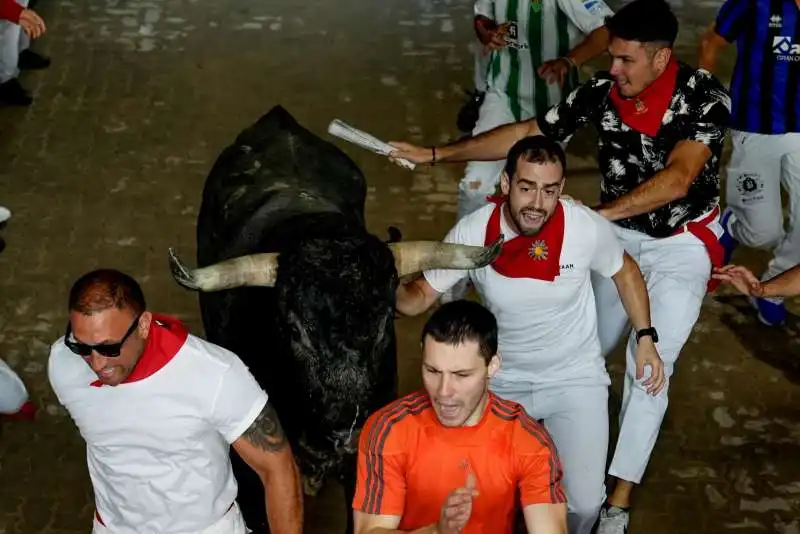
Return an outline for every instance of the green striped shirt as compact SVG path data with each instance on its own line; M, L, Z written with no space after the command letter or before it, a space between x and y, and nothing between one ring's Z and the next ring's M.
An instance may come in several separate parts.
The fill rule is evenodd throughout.
M507 45L502 50L493 52L488 67L488 80L489 88L508 95L509 105L516 120L523 120L536 116L541 116L552 106L558 103L579 84L577 69L571 68L563 88L556 83L549 84L537 74L538 68L546 61L564 56L590 32L604 23L604 17L614 13L600 0L490 0L491 6L484 0L476 2L476 12L489 11L486 15L498 24L510 23L506 36Z

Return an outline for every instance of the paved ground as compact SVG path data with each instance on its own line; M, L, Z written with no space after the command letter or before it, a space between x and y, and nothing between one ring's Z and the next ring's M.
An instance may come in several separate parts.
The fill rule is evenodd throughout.
M92 507L82 441L47 386L44 370L48 345L64 331L67 287L79 274L101 265L121 267L141 279L153 308L183 317L197 334L201 332L195 296L175 286L166 267L166 248L175 245L185 258L193 257L195 219L203 181L219 151L242 129L275 104L282 104L308 127L322 133L329 120L338 116L381 137L441 141L455 136L454 118L461 101L461 86L470 84L472 63L465 44L471 39L469 2L445 0L325 2L321 0L217 3L188 0L43 0L38 8L48 21L49 34L38 47L55 59L49 71L23 75L23 83L35 89L36 103L28 110L1 110L0 119L0 201L15 215L4 234L9 244L0 257L0 355L19 371L44 411L36 423L3 424L0 445L0 534L87 533ZM724 291L708 298L701 319L678 365L669 413L632 520L631 533L722 532L800 533L800 365L796 355L799 323L794 315L784 329L760 327L742 299ZM441 237L452 223L459 166L439 167L411 174L367 153L345 146L370 178L369 225L382 236L388 224L400 226L408 239ZM308 502L309 532L341 532L340 489L333 483L316 502ZM679 54L691 60L698 33L720 2L674 2L684 19ZM400 320L403 391L418 385L416 337L422 320ZM572 177L567 191L585 199L594 197L598 178L589 171ZM740 252L735 258L759 269L766 263L764 253ZM573 155L576 166L591 170L592 160L578 142ZM618 389L622 361L618 353L610 362Z

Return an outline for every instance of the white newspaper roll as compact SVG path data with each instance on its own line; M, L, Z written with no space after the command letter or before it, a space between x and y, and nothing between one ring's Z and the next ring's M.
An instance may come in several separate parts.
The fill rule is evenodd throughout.
M378 139L373 136L355 128L335 118L329 125L328 130L330 134L375 153L387 156L395 148L390 145ZM404 159L396 159L397 163L405 168L412 170L416 169L414 163Z

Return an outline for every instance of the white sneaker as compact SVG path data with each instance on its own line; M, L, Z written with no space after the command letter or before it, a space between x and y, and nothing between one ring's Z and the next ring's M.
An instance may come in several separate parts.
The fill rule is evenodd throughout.
M628 511L614 506L608 507L604 506L600 512L600 516L596 534L627 534L628 528L629 515Z
M10 210L2 206L0 206L0 224L6 221L11 217L11 213Z

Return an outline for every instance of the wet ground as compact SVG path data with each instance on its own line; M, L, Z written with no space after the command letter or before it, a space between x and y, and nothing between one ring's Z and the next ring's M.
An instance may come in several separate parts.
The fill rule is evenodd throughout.
M4 233L8 246L0 256L0 355L19 371L43 411L36 423L3 423L0 436L0 534L75 534L89 531L92 503L82 440L46 384L45 369L48 346L62 333L66 319L66 292L76 276L99 266L121 267L140 279L153 309L182 317L198 335L202 333L195 295L176 286L167 270L166 247L176 246L184 258L193 258L195 223L204 178L222 148L273 105L282 104L309 128L322 134L331 118L339 118L381 137L433 143L455 137L455 116L472 79L470 1L402 0L333 2L276 0L217 3L181 0L42 0L38 7L50 29L37 48L54 58L50 70L22 75L23 83L34 90L36 101L29 109L3 109L0 113L0 202L15 213ZM725 289L707 300L700 320L678 364L672 388L670 409L646 479L636 498L630 533L723 532L800 533L800 367L797 352L799 322L794 314L784 328L770 329L759 324L745 302ZM438 166L411 174L355 147L340 145L358 161L369 180L368 226L381 236L389 224L401 227L407 239L442 237L453 221L460 166ZM686 2L673 2L684 21L678 51L683 59L693 61L697 38L721 2ZM332 483L319 499L307 502L309 533L342 532L340 489ZM569 193L589 201L596 197L597 179L587 137L573 143ZM423 318L399 320L402 391L418 386L416 338ZM766 253L738 251L734 259L759 270L766 264ZM622 360L618 352L609 362L618 391ZM730 50L722 77L730 75Z

